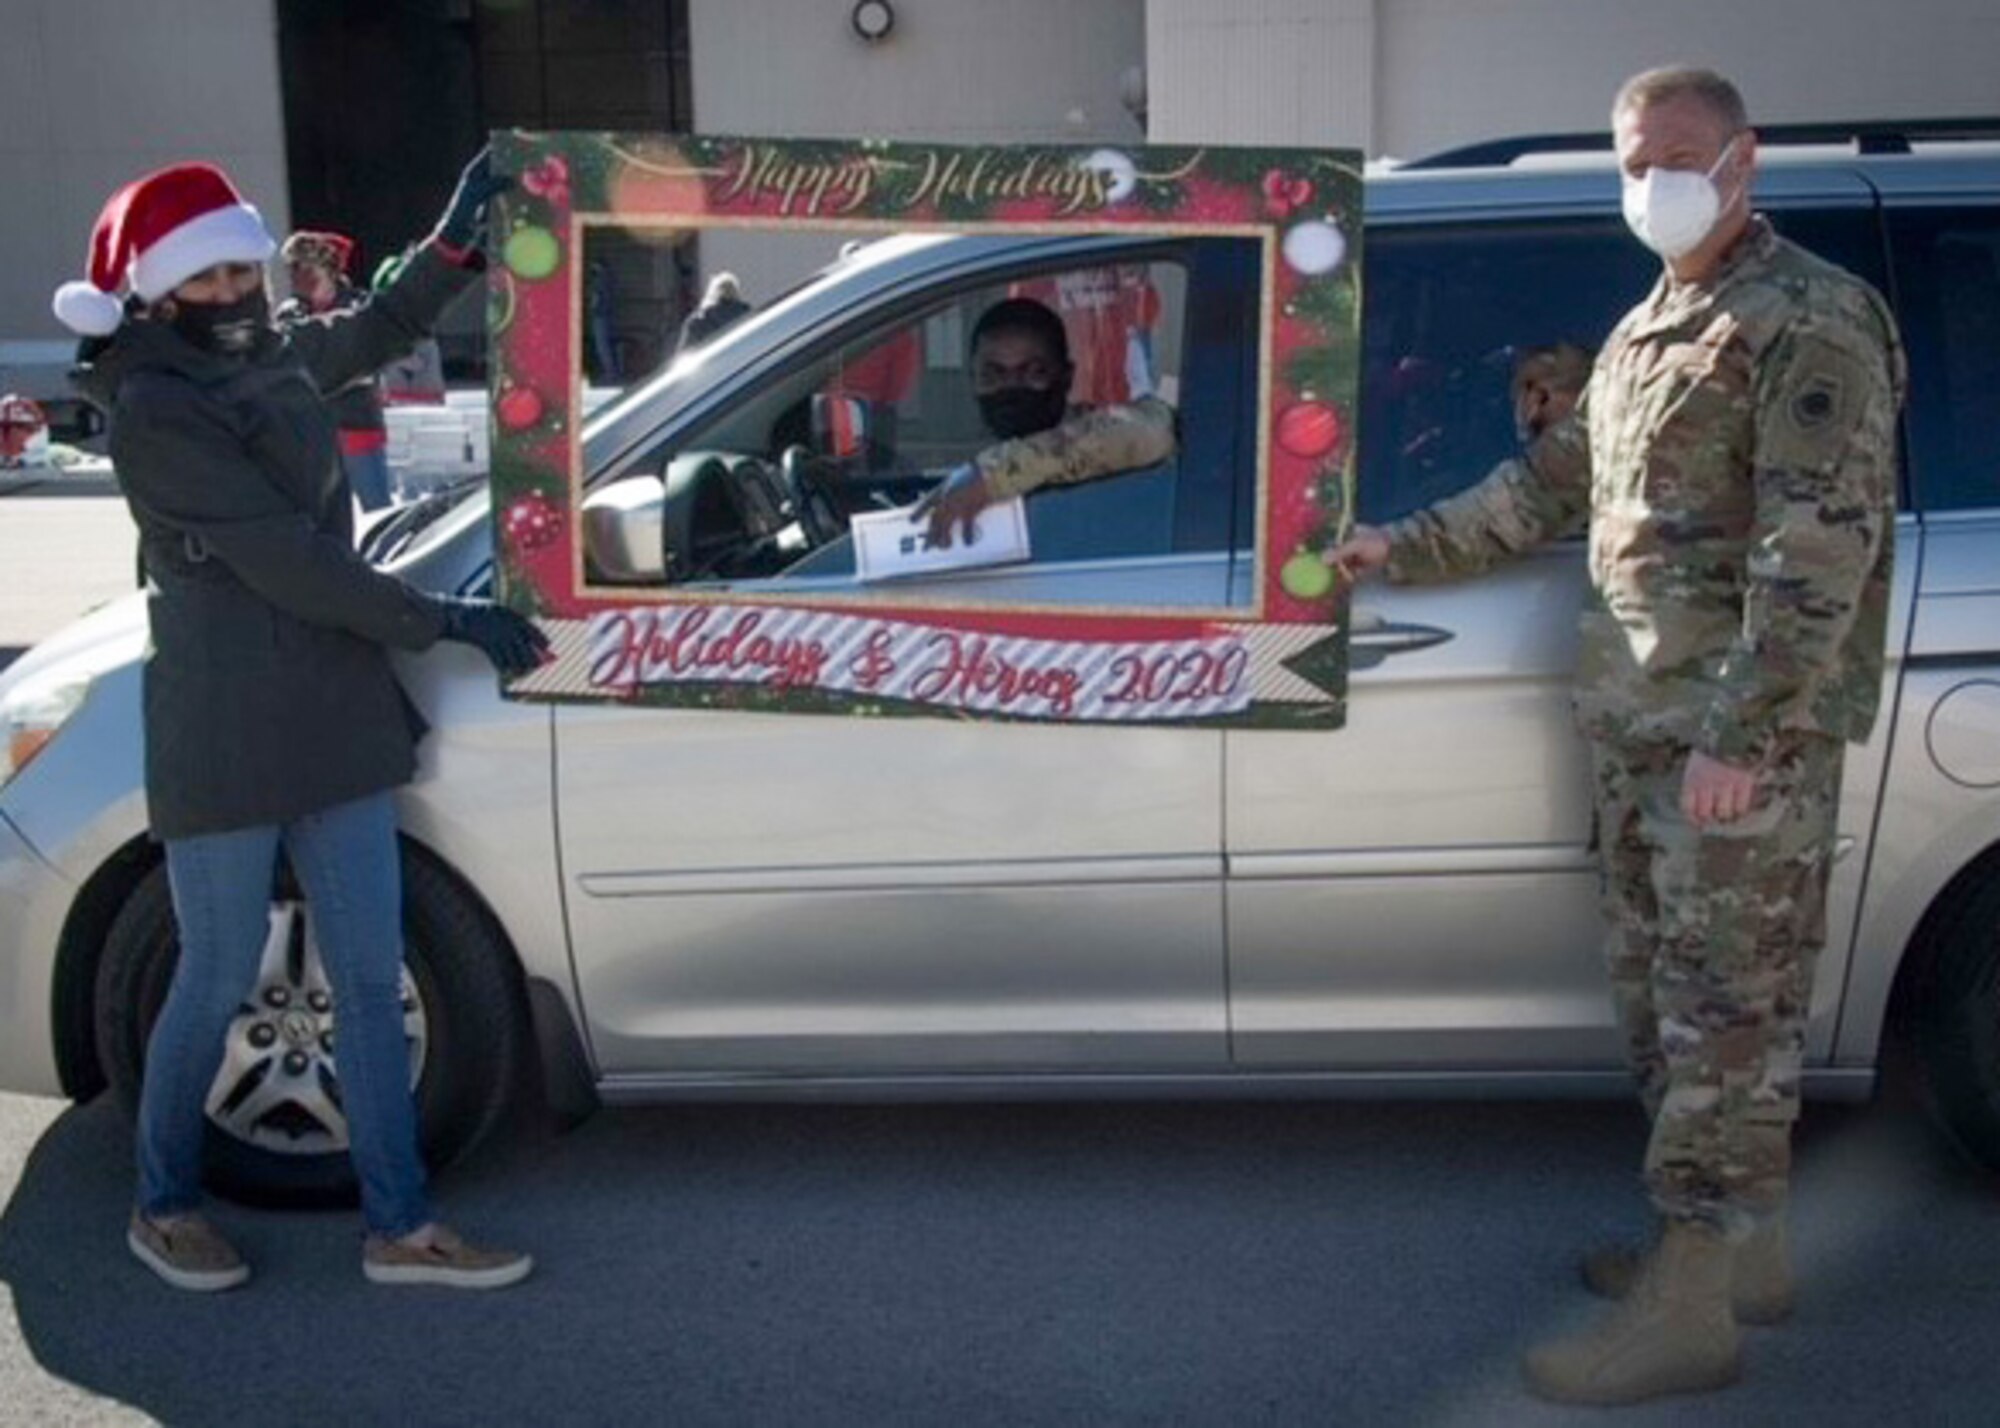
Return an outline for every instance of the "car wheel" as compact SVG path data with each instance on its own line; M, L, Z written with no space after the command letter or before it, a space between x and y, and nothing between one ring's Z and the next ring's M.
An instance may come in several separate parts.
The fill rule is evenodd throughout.
M248 990L227 1034L222 1062L209 1094L203 1179L214 1192L248 1203L293 1207L353 1205L358 1195L334 1055L337 1017L306 902L281 878L256 983ZM482 1142L500 1122L521 1077L528 1046L519 985L509 952L490 920L433 867L407 853L403 857L405 961L403 980L404 1021L424 1159L432 1168L448 1164ZM148 1040L180 955L166 871L163 865L145 876L108 933L97 982L95 1017L99 1055L107 1080L128 1113L136 1114Z
M1971 1160L2000 1171L2000 872L1990 867L1939 922L1930 938L1930 970L1919 1007L1914 1046L1932 1110Z

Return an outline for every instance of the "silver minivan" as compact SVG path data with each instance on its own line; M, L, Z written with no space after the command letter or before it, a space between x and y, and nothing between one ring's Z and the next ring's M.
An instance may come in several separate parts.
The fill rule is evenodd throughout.
M408 876L406 1016L427 1152L438 1163L472 1148L523 1101L577 1116L602 1099L1616 1092L1626 1085L1601 965L1585 761L1566 706L1584 554L1575 542L1450 589L1364 589L1355 609L1348 727L1338 732L1060 726L503 702L477 655L449 647L399 664L435 731L401 800ZM1868 135L1791 154L1769 134L1756 201L1779 228L1892 296L1912 360L1884 712L1871 742L1850 752L1828 946L1818 971L1807 1050L1809 1091L1865 1097L1892 1045L1914 1050L1944 1124L1973 1156L2000 1166L2000 146ZM1033 497L1030 565L933 577L948 598L1212 605L1248 590L1256 384L1240 241L1100 235L889 237L817 274L703 351L601 407L583 438L605 569L630 560L633 531L691 529L673 499L690 461L754 471L827 366L916 330L926 357L899 405L900 440L935 475L975 440L961 357L967 317L994 295L1078 273L1141 272L1162 301L1154 359L1182 426L1178 453L1160 468ZM1657 262L1624 233L1609 156L1526 157L1504 150L1370 176L1358 515L1385 520L1476 481L1513 443L1506 372L1519 347L1568 339L1594 347L1652 281ZM147 838L139 743L143 602L135 596L83 619L0 676L0 1088L85 1098L108 1086L129 1101L176 950L159 849ZM260 983L246 999L210 1100L213 1180L235 1194L297 1203L349 1193L330 1004L306 908L281 876ZM405 578L442 591L491 588L487 500L476 483L408 506L369 536L373 555ZM745 573L722 550L683 578L821 589L854 579L834 556ZM923 489L903 473L867 495L889 503Z

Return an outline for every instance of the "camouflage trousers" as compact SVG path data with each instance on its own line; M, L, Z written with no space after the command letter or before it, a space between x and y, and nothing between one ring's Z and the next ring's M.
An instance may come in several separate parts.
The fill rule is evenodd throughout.
M1649 1193L1664 1217L1708 1224L1736 1240L1783 1202L1789 1177L1791 1127L1798 1114L1798 1085L1814 967L1825 940L1827 882L1833 851L1843 746L1834 738L1804 734L1783 736L1762 772L1753 810L1736 822L1698 830L1680 813L1679 796L1689 750L1676 745L1593 743L1598 833L1609 974L1618 1018L1653 1130L1644 1167Z

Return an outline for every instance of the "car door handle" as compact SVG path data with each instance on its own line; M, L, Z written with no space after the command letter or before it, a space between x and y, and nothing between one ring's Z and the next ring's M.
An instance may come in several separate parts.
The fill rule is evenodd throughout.
M1349 670L1373 668L1392 656L1432 647L1455 638L1453 631L1421 624L1388 621L1366 612L1357 611L1351 616Z

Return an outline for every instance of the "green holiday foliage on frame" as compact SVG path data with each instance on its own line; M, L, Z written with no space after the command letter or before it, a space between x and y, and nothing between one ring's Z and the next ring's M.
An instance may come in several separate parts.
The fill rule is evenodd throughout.
M1359 359L1352 343L1337 343L1324 346L1302 348L1290 355L1285 370L1285 381L1294 390L1320 399L1355 391L1359 373Z
M1358 331L1359 293L1351 275L1358 254L1352 246L1353 240L1350 236L1350 249L1341 269L1334 275L1304 282L1287 305L1286 315L1316 326L1331 334L1349 336Z
M489 471L489 481L496 507L530 494L539 494L557 504L564 504L566 480L563 472L534 459L520 450L518 440L503 433L494 445Z
M501 540L499 553L497 591L509 607L532 618L545 618L553 614L553 606L532 576L521 564L511 543Z

